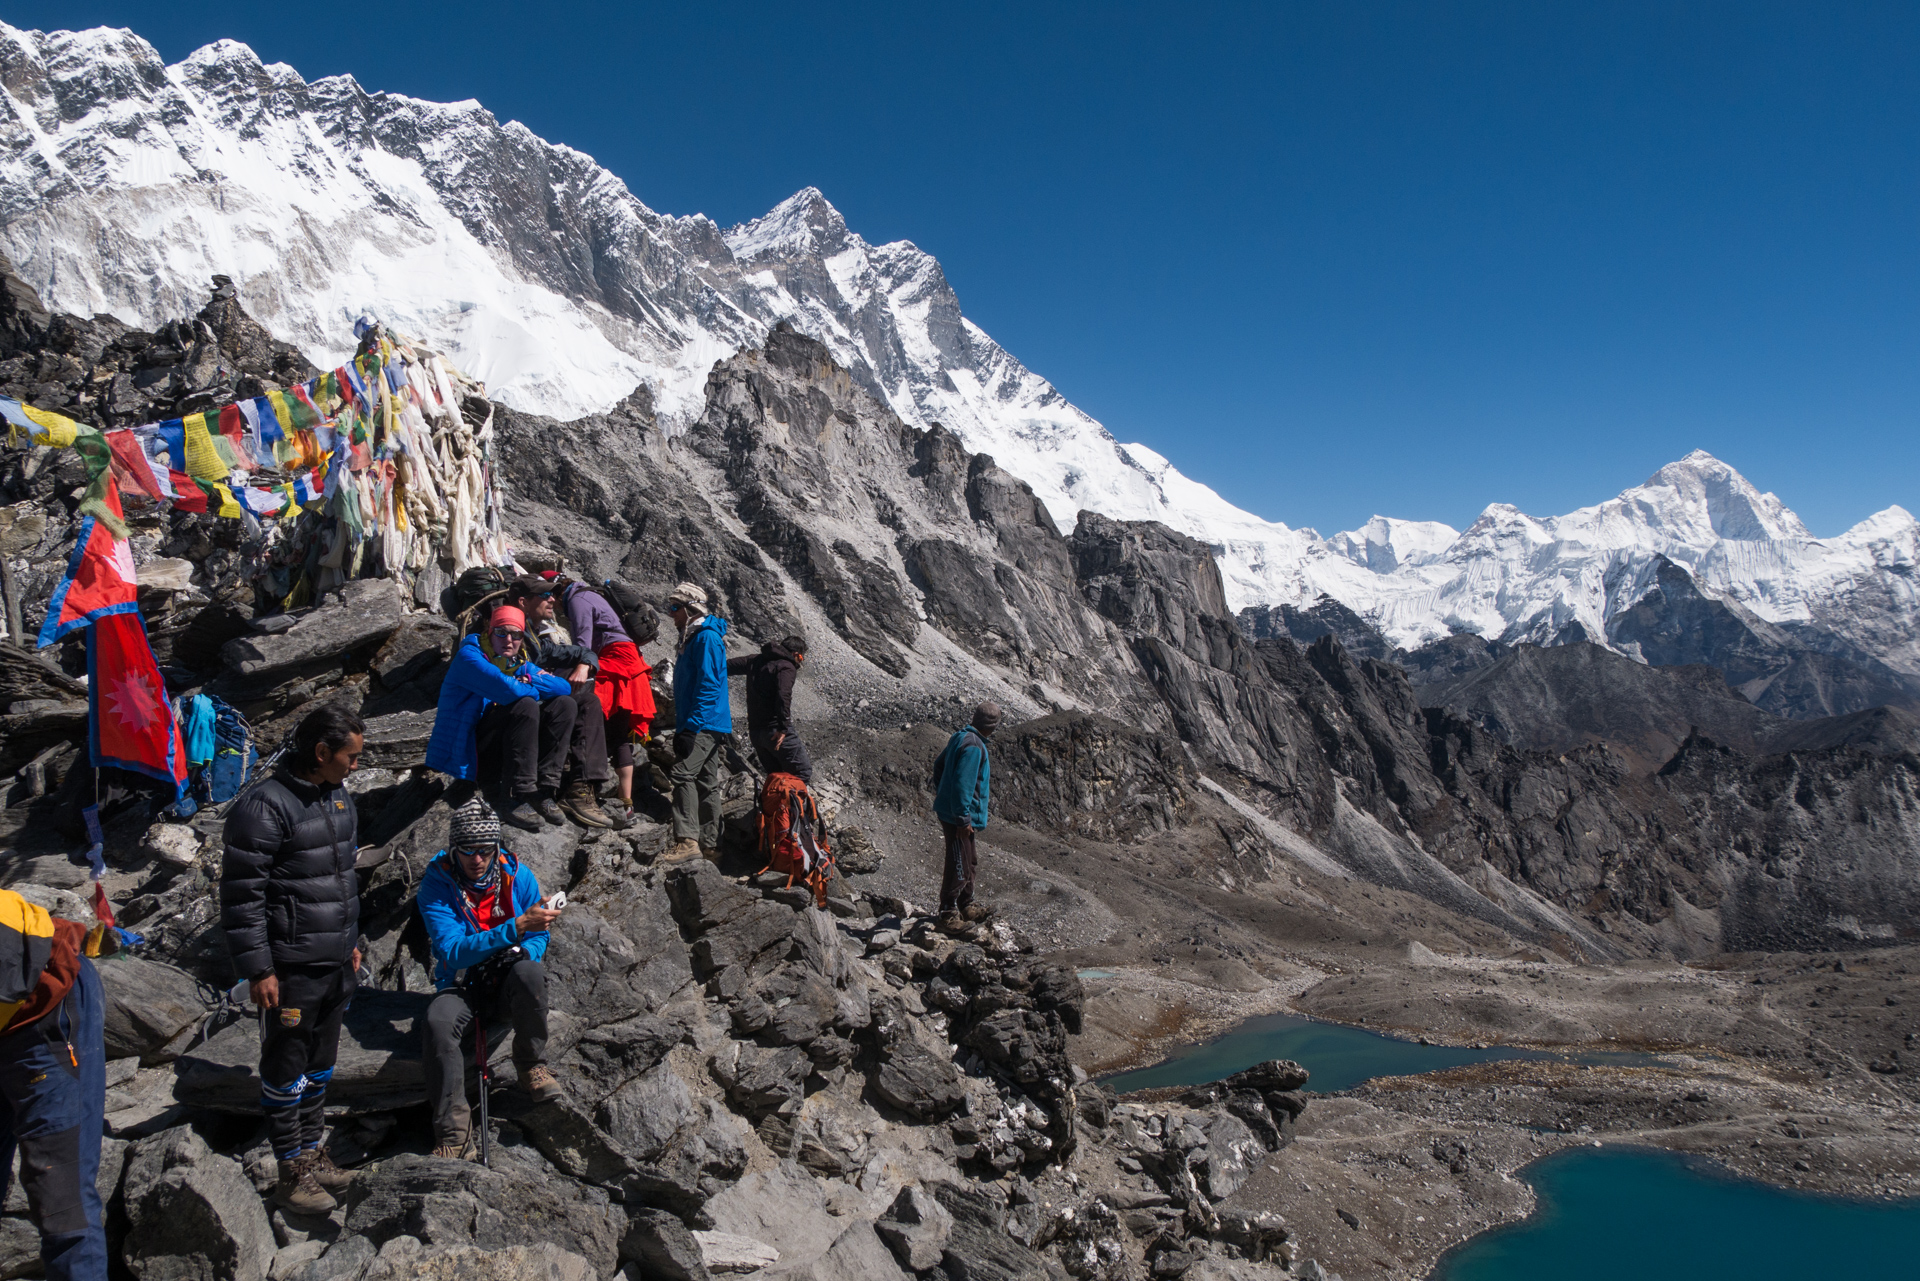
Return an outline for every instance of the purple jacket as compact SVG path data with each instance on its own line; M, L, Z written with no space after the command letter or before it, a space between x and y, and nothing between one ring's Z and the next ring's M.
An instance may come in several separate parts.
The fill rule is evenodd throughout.
M576 644L582 645L598 654L611 644L623 641L632 643L613 608L601 594L578 582L567 587L563 598L570 630Z

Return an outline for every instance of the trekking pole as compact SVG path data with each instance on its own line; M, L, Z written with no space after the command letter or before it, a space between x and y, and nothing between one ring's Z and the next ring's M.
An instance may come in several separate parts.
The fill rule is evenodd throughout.
M479 1141L482 1165L490 1169L489 1103L490 1079L487 1050L486 1020L477 1016L474 1021L476 1032L476 1063L479 1080Z

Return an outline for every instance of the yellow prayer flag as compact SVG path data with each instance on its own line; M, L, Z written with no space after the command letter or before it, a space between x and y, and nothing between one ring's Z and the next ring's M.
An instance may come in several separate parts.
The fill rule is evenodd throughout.
M242 513L241 507L231 489L224 484L215 483L213 487L217 493L220 503L217 515L221 517L238 519Z
M183 420L187 474L198 480L219 481L226 479L230 469L222 460L208 428L208 414L191 415Z
M31 438L35 444L57 447L71 447L78 438L79 428L76 422L64 416L23 404L22 411L29 419L40 427L43 431L33 433Z

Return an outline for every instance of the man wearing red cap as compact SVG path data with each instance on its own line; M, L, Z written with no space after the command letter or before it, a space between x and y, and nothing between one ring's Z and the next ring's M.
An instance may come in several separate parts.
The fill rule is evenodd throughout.
M497 744L502 756L502 820L525 830L539 830L542 821L562 825L566 819L556 800L578 710L569 683L526 660L523 650L526 630L525 612L510 605L494 609L485 632L467 636L456 650L441 687L438 709L426 756L426 765L461 780L478 780L480 746Z

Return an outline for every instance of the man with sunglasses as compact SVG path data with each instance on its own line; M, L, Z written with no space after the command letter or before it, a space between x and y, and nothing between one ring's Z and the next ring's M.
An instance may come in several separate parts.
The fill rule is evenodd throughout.
M417 898L433 958L432 974L437 993L422 1020L427 1093L433 1119L435 1156L463 1159L474 1141L464 1073L475 1052L475 1019L488 1026L510 1021L514 1034L513 1057L520 1084L537 1104L561 1098L562 1086L545 1061L548 1007L543 960L550 940L549 929L562 910L544 905L537 876L500 845L500 819L482 797L474 795L454 810L446 849L427 864Z
M481 744L497 744L501 754L501 790L507 806L503 821L528 831L540 830L542 821L561 826L566 818L556 802L579 708L569 683L526 660L526 616L518 607L500 606L494 610L484 633L467 636L457 648L442 683L435 722L426 753L426 765L460 780L475 781L479 778Z

